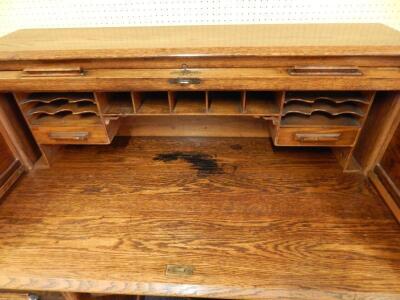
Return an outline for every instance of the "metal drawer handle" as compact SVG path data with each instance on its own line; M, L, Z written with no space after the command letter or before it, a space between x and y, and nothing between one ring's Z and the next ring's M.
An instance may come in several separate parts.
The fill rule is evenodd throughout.
M169 81L170 84L189 85L194 84L199 84L201 83L201 79L197 78L173 78L169 79Z
M72 68L24 68L21 74L22 77L63 77L82 76L84 75L84 71L79 67L76 67Z
M360 76L364 74L356 67L350 67L344 66L346 67L334 66L330 67L322 66L296 66L288 69L288 74L295 76L324 76L322 75L329 76Z
M296 133L295 135L295 139L296 141L305 142L335 142L340 140L341 134L342 133L329 133L325 134L315 133Z
M82 141L87 140L89 136L89 132L49 132L48 134L49 138L56 140L71 140Z

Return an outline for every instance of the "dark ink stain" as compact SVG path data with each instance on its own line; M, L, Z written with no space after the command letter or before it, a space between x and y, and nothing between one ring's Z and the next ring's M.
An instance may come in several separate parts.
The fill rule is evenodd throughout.
M207 154L195 152L184 152L176 151L178 152L165 153L159 154L152 159L159 161L168 162L175 161L179 159L183 160L191 164L193 168L197 170L199 176L205 176L213 174L217 174L221 173L221 169L218 165L217 160L211 156Z
M236 150L242 150L242 146L239 144L234 144L230 146L231 149Z

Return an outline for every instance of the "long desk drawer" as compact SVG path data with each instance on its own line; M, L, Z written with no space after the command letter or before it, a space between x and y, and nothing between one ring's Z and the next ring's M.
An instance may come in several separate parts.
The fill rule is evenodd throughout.
M400 77L399 68L379 68L367 67L359 68L361 75L345 74L320 75L316 74L292 74L290 68L284 67L271 67L269 68L211 68L182 70L178 69L102 69L84 70L80 73L61 76L56 74L46 73L42 76L30 76L20 71L0 71L0 90L25 91L61 91L65 90L74 91L83 91L94 90L98 91L163 90L179 91L184 90L238 90L242 89L253 90L288 90L288 86L292 90L342 90L397 90Z
M275 144L279 146L353 146L356 140L358 133L359 129L349 128L292 128L280 128L277 135L275 140Z

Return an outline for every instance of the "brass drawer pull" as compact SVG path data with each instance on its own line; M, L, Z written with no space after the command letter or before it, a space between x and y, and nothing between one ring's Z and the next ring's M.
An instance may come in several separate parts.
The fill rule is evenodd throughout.
M56 140L70 140L83 141L88 139L89 137L89 132L49 132L49 135L48 133L49 138Z
M328 133L324 134L318 133L296 133L295 136L295 140L298 141L306 143L309 142L335 142L340 140L341 134L342 133Z
M169 81L170 84L189 85L194 84L199 84L201 83L201 79L197 78L173 78L169 79Z
M356 67L341 67L339 66L335 67L313 66L296 66L288 69L288 74L295 76L360 76L364 74Z
M23 69L21 76L24 77L63 77L82 76L84 75L84 71L79 67L75 67L77 68L27 68Z

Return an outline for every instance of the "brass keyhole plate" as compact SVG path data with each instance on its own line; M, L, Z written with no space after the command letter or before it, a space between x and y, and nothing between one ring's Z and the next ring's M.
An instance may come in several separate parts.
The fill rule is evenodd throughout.
M189 276L193 275L194 271L194 267L193 266L185 265L167 265L165 274L168 276L168 275L179 276Z

